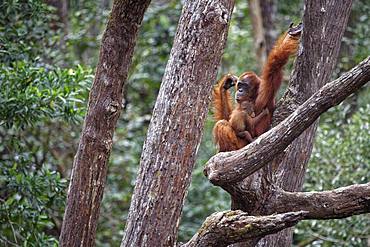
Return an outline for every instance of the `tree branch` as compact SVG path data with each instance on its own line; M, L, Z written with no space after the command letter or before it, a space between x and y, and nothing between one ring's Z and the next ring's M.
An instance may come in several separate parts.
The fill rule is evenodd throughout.
M327 84L314 94L287 118L274 128L260 136L257 140L245 147L236 151L220 153L214 156L207 162L204 173L213 184L220 185L240 181L261 168L280 153L324 112L330 108L338 104L370 80L370 57L368 57L350 71L344 74L339 78Z
M317 192L286 192L282 190L276 190L270 199L269 207L276 209L277 214L266 216L250 216L246 213L240 210L232 211L226 211L213 214L206 219L202 226L189 242L184 245L184 247L203 246L227 246L234 243L249 241L257 241L262 237L272 234L289 227L295 225L298 221L308 219L337 219L370 212L370 183L365 184L348 186L329 191Z
M315 192L287 192L282 190L278 190L274 192L272 197L269 200L269 207L274 208L275 212L279 213L295 211L306 211L308 212L305 219L324 219L343 218L354 215L366 213L370 213L370 183L348 186L329 191Z
M303 211L297 212L292 212L267 216L248 216L248 214L240 210L234 211L226 211L215 213L208 217L205 221L202 226L189 242L183 245L183 247L204 246L215 246L220 247L227 246L231 244L245 241L258 239L266 235L274 233L291 226L295 225L300 220L304 219L307 213Z

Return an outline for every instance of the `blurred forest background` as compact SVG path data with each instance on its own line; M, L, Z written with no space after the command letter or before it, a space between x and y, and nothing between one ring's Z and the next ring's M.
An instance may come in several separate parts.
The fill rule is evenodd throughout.
M111 0L66 0L62 1L20 0L5 0L0 3L0 225L0 246L55 246L59 235L71 168L83 122L89 90L98 58L100 40L108 17L111 4ZM96 246L119 246L123 232L143 143L153 107L171 48L182 6L181 1L163 0L152 2L145 16L138 40L124 98L124 108L117 126L98 228ZM332 189L341 186L370 181L370 89L369 84L342 103L322 116L304 188L308 191ZM213 121L210 113L198 155L197 163L183 213L180 229L179 241L189 240L207 216L216 211L229 209L230 201L227 194L220 189L211 185L202 173L204 163L216 152L211 136ZM366 246L370 235L370 215L362 215L339 220L317 221L302 221L295 229L294 244L298 246ZM247 70L258 71L259 67L256 59L251 21L247 0L237 0L229 32L228 40L219 75L229 72L239 74ZM370 55L370 0L355 0L347 30L343 39L341 53L333 79ZM304 2L300 0L278 1L275 28L277 34L286 30L290 23L300 21ZM286 79L292 67L291 63L286 74Z

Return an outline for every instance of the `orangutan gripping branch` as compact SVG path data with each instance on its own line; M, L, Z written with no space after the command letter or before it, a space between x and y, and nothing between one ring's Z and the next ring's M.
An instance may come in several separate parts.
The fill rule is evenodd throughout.
M214 115L216 122L213 131L214 138L220 152L230 151L239 149L245 146L251 142L257 137L267 131L270 127L275 106L275 96L281 84L283 75L283 69L290 56L296 53L299 44L299 40L303 27L300 23L296 28L291 25L288 31L279 38L269 55L266 63L262 71L261 77L259 77L253 72L244 72L239 78L230 74L224 76L217 84L214 89L213 94ZM236 85L235 99L236 103L233 110L229 89Z

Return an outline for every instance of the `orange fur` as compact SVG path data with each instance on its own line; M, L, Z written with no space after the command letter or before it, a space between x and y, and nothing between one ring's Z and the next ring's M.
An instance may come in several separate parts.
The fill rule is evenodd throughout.
M282 81L283 75L283 68L288 61L289 57L293 54L295 54L298 47L299 42L299 38L289 35L286 33L279 38L274 47L270 53L262 72L261 81L259 89L257 98L255 104L255 110L257 113L268 107L271 112L274 110L275 104L275 97L277 92L280 87Z
M243 147L247 144L247 141L237 137L236 134L229 121L225 120L219 120L215 125L213 129L213 134L215 141L218 146L219 152L222 152L235 150L239 149Z
M225 82L233 76L229 74L224 76L218 81L213 91L213 97L214 115L214 119L217 121L225 119L225 120L229 120L231 112L232 112L232 102L230 93L228 90L224 89Z
M245 72L238 78L238 83L248 82L248 93L239 97L236 107L232 111L231 97L230 92L224 88L225 83L232 75L225 75L218 83L215 88L213 93L214 115L216 122L213 131L214 137L220 152L240 149L252 141L256 137L267 131L270 127L275 106L275 96L281 84L283 75L283 68L288 61L289 57L296 52L299 42L300 30L291 35L287 32L279 38L269 55L268 59L263 69L261 79L254 72ZM246 112L241 105L245 102L253 105L252 112Z

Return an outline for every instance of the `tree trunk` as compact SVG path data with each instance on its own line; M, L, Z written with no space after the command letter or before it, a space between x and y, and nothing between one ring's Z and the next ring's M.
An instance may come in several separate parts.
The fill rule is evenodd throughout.
M168 64L163 79L151 121L141 157L140 168L131 204L125 232L121 246L174 246L177 236L178 227L185 196L190 182L196 154L200 143L204 121L207 115L212 86L216 78L216 73L226 41L228 26L234 4L232 0L185 1L185 2Z
M277 0L259 0L260 2L260 6L264 31L264 35L267 55L272 49L278 33L275 28L275 24L277 12Z
M265 34L265 29L264 31L262 12L260 6L260 0L250 0L248 1L249 7L249 14L251 19L253 32L254 43L257 66L258 66L258 73L263 70L262 69L262 68L266 61L267 57L266 47Z
M276 18L276 0L248 0L250 18L251 18L255 47L258 70L261 71L263 66L266 62L267 57L273 46L276 38L277 37L274 25L274 22Z
M119 116L121 108L123 86L127 78L128 71L131 61L139 27L142 21L144 13L150 1L146 0L130 1L116 0L113 5L112 11L101 43L99 62L89 97L88 108L78 148L73 165L61 235L60 240L60 246L94 246L97 221L106 178L108 161L112 146L112 139L117 120Z
M63 28L62 26L64 36L68 34L68 1L66 0L46 0L46 2L47 4L56 8L56 13L59 18L59 20L58 21L63 24ZM56 23L51 23L51 28L55 30L57 30L59 25Z

